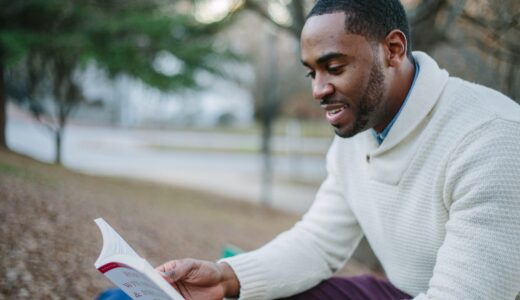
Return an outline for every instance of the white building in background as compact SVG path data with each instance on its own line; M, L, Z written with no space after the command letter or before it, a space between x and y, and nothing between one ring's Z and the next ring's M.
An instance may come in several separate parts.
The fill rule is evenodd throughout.
M125 76L119 76L114 79L109 79L107 75L91 63L78 77L82 84L84 94L87 99L87 105L82 105L74 115L79 118L128 127L149 126L188 125L192 126L209 127L218 125L241 126L248 126L254 122L254 103L251 91L234 81L203 72L197 75L196 79L202 88L194 91L172 92L164 92L149 86L138 80ZM254 74L249 66L235 66L234 68L241 79L246 82L252 82ZM163 71L171 74L171 69ZM163 61L162 65L168 64Z

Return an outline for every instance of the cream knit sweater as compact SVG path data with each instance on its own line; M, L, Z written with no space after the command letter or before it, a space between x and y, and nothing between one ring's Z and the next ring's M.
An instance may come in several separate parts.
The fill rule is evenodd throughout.
M451 77L423 52L413 52L420 67L420 72L407 104L383 143L379 146L370 132L366 131L348 139L335 138L327 156L328 177L322 185L311 208L295 226L258 250L227 259L239 278L241 289L241 299L271 299L288 296L308 289L334 274L350 256L364 233L381 263L389 279L395 286L418 299L513 299L520 289L520 106L500 93L484 87Z

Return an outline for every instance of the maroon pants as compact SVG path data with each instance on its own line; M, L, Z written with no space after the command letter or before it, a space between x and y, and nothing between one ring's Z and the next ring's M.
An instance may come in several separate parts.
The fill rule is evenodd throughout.
M372 300L393 300L412 299L411 296L399 290L387 281L378 279L369 275L363 275L361 276L344 278L334 277L322 282L318 285L300 294L295 295L285 299L288 300Z

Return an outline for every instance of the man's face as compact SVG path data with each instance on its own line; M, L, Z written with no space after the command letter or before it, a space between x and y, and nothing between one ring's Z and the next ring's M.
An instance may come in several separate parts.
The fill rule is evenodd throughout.
M325 111L326 118L335 129L337 135L343 137L350 137L364 130L380 125L386 110L384 98L385 94L385 79L378 46L371 43L362 35L345 33L345 16L343 12L310 17L303 28L301 39L301 50L302 62L308 69L308 75L312 80L312 88L313 96Z

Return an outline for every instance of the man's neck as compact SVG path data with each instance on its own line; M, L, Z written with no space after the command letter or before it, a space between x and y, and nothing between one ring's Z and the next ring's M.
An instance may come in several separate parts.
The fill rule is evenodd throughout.
M411 61L408 58L403 61L403 63L396 72L395 76L390 83L386 113L386 117L384 121L381 125L375 126L373 129L378 133L384 130L394 117L399 111L411 88L414 80L415 72L415 62Z

